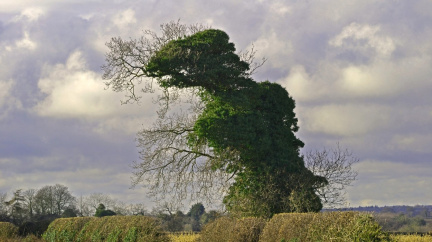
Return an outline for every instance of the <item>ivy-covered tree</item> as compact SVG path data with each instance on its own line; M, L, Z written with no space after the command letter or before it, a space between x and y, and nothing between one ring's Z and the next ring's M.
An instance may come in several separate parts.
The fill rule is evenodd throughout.
M99 206L97 208L94 216L96 217L113 216L117 214L113 211L105 208L104 204L99 204Z
M294 112L295 103L286 90L278 84L267 82L256 82L251 78L253 51L248 58L236 53L234 44L229 41L229 36L221 30L209 29L188 32L181 27L175 38L164 38L165 42L152 51L148 51L148 42L142 41L143 47L131 42L127 44L115 39L107 45L112 50L107 56L108 65L104 67L108 86L112 86L116 90L134 90L133 84L137 79L155 81L164 92L159 100L164 105L158 120L153 128L145 129L138 134L142 162L136 164L135 183L139 183L145 178L153 184L152 189L167 192L169 187L179 194L186 193L195 186L200 193L204 191L222 178L228 178L228 189L223 201L229 211L237 214L269 217L275 213L319 211L322 207L320 199L314 191L328 183L324 177L317 176L307 169L298 150L305 145L294 135L298 130L297 119ZM189 94L190 113L169 115L170 105L182 95L182 90ZM164 36L172 36L172 28L165 28Z

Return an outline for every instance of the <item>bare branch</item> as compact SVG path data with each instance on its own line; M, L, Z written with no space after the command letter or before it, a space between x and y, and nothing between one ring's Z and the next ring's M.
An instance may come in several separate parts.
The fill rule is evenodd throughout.
M241 51L237 54L239 55L241 60L246 62L249 64L250 68L248 73L248 76L252 76L256 71L259 68L264 65L267 60L268 59L263 57L259 62L255 62L255 61L257 50L255 50L255 47L252 43L252 46L250 50Z
M136 39L124 40L120 37L113 38L105 45L110 49L106 56L106 64L101 68L104 72L103 77L107 89L111 87L113 91L120 92L126 92L126 100L121 102L125 104L128 103L139 102L141 97L137 92L139 86L141 92L148 93L154 92L153 79L147 77L145 66L153 55L163 46L170 41L181 38L209 28L210 27L198 24L189 25L179 24L181 23L172 21L160 26L160 35L150 30L144 30L142 38Z
M335 149L325 149L306 152L304 158L306 167L315 174L326 178L328 182L328 185L324 187L315 189L321 198L324 205L328 207L336 207L345 205L346 199L345 197L346 193L345 188L351 185L353 181L355 181L358 173L352 169L352 166L359 161L349 150L340 148L338 143Z

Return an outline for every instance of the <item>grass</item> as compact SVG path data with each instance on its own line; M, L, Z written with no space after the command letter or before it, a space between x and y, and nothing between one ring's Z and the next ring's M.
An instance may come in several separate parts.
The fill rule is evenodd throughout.
M169 237L172 242L193 242L197 241L200 235L196 233L184 232L186 233L171 233L170 232Z
M400 242L428 242L432 241L432 236L430 235L423 236L419 235L391 235L390 237L391 241Z

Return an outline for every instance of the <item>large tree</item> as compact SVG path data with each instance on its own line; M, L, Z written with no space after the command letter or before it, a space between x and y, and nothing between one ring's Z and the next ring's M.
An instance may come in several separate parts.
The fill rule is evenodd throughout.
M306 168L299 150L305 144L294 135L298 130L297 119L294 112L295 103L286 90L278 84L267 82L256 82L251 78L253 51L245 55L235 54L235 47L225 32L213 29L189 28L174 24L163 26L163 37L156 38L156 44L152 44L148 39L142 40L140 45L133 41L126 43L114 38L108 45L111 50L107 56L107 64L104 68L108 86L112 86L117 91L126 90L130 91L132 100L138 100L135 94L136 83L147 79L147 84L155 82L164 90L159 100L163 107L159 113L159 119L153 128L145 129L138 134L138 143L141 148L141 162L135 164L135 183L141 183L145 179L152 184L152 191L165 193L171 188L180 196L192 190L201 194L212 187L214 182L229 181L224 203L231 212L246 215L270 216L275 213L298 211L318 211L323 207L315 191L327 184L326 178L315 175ZM182 92L188 94L187 98L191 113L169 113L170 104L182 98Z

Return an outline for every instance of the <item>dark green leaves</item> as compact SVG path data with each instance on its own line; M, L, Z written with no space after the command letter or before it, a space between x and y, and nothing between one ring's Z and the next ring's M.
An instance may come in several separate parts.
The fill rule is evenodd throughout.
M298 130L297 119L294 112L295 102L283 87L275 83L265 82L257 83L248 77L249 64L241 60L235 52L234 44L229 42L229 36L224 31L209 29L181 39L171 41L160 49L150 60L145 68L148 76L156 78L161 86L167 88L171 87L182 88L197 87L201 90L200 94L205 107L198 117L188 138L188 144L192 148L205 140L216 156L222 157L212 164L212 169L225 169L224 171L235 175L235 180L224 201L228 208L233 212L257 216L270 216L276 212L307 211L319 211L322 206L318 197L314 192L314 187L318 187L326 180L315 176L305 168L303 159L298 152L305 145L293 134ZM224 157L228 151L235 151L236 157ZM298 201L303 199L307 206L298 205Z

